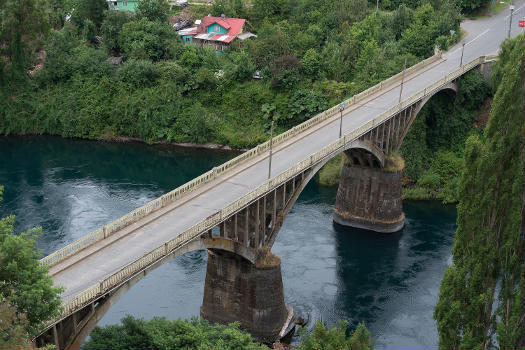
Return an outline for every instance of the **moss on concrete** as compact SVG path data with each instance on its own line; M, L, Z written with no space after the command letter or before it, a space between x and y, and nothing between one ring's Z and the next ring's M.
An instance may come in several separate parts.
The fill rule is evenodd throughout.
M341 173L342 166L342 162L343 152L332 159L323 166L319 172L319 184L323 186L333 186L338 185Z
M280 265L281 263L281 258L271 252L269 247L262 247L257 249L257 256L255 264L256 268L261 269L268 269L276 267Z

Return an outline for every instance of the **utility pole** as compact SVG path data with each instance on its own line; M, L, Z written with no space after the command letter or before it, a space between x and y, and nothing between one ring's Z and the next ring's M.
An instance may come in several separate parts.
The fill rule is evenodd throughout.
M405 58L404 65L404 67L402 75L402 81L401 81L399 97L398 103L402 102L401 101L403 87L405 74L407 61L407 58Z
M460 62L460 68L462 65L463 59L465 46L466 44L465 40L463 40L462 43L462 50Z
M274 122L272 118L271 129L270 144L269 157L269 161L268 176L268 180L270 179L271 175L271 168L272 154L272 150L273 136Z
M377 0L376 3L376 14L378 11L378 6L379 0Z
M509 24L508 33L507 37L510 38L511 34L512 20L513 18L514 6L512 3L510 6L510 17Z
M343 137L342 136L342 122L343 112L345 107L345 103L344 102L339 105L340 117L340 123L339 134L339 138Z

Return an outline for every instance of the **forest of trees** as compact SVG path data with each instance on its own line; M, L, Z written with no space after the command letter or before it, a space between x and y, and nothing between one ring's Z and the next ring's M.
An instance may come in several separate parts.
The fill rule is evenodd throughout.
M525 41L523 34L502 44L499 58L492 75L492 84L496 91L487 127L482 134L469 137L466 143L465 164L459 183L458 227L453 248L453 261L444 274L434 315L438 325L440 349L521 349L525 347L524 325L525 315L525 223L524 219L525 197L525 99Z

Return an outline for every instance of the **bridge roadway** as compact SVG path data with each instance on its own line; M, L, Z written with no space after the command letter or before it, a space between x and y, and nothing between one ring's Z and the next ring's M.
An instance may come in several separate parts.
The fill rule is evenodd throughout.
M268 174L268 150L258 156L242 163L231 171L226 172L187 195L152 213L135 223L58 263L50 268L50 273L55 284L64 286L65 290L61 296L64 303L111 274L194 225L247 193L266 181ZM274 149L272 160L272 177L286 170L336 140L339 133L339 116L336 115L277 145ZM463 62L468 62L480 56L496 53L501 42L507 36L509 11L505 9L496 17L461 24L468 32L464 53ZM398 82L345 109L343 117L343 135L349 133L397 104L400 90ZM458 68L461 54L461 45L457 45L444 54L442 58L421 70L406 76L402 96L403 100L421 91ZM517 28L517 21L523 17L525 0L515 1L515 7L512 36L519 34L521 28Z

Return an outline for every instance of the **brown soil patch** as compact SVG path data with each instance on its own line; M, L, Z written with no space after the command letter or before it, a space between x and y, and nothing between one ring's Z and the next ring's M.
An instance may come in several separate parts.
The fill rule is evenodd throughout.
M478 111L474 125L477 128L485 128L489 118L491 107L493 101L494 100L490 97L486 99L478 110Z

